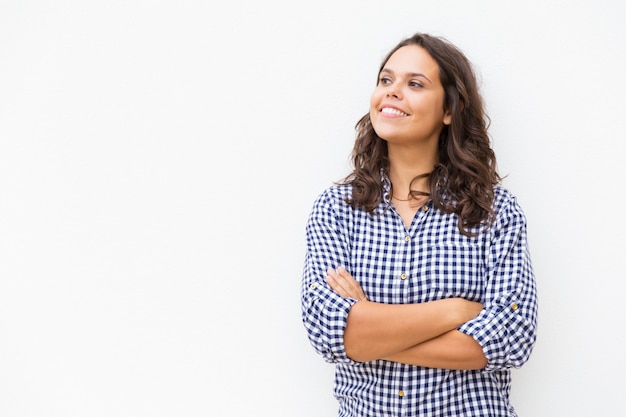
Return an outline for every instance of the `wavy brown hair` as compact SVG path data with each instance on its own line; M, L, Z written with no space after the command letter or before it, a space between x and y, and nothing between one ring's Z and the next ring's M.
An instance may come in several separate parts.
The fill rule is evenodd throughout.
M430 196L435 207L444 212L458 214L458 229L466 236L475 236L473 229L478 226L488 226L492 218L492 206L494 198L493 186L501 182L501 178L497 171L495 154L490 145L490 139L487 131L489 123L472 64L458 48L444 38L418 33L397 44L384 59L379 69L379 74L392 54L404 46L417 45L426 50L439 66L439 77L444 90L444 110L451 113L451 124L442 128L438 146L439 151L438 162L432 172L415 178L429 176ZM383 200L381 171L389 174L387 142L379 137L374 130L368 113L356 123L356 139L352 154L353 172L345 178L344 183L352 185L352 196L346 200L353 208L362 208L372 214ZM417 191L410 191L414 196L425 195Z

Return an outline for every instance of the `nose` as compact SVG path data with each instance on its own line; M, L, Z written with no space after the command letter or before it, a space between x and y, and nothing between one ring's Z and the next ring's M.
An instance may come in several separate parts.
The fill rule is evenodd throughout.
M386 92L386 96L390 98L394 98L399 99L401 95L400 90L395 82L394 84L389 85L387 90Z

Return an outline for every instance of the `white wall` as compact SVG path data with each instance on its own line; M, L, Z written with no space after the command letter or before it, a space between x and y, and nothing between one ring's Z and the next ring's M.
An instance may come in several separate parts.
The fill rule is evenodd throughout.
M620 379L626 370L623 302L626 225L622 211L626 122L625 8L622 1L398 1L224 2L220 5L198 0L18 1L0 1L0 416L335 416L331 367L313 353L300 322L299 289L304 250L304 224L315 195L348 172L354 122L365 112L380 59L401 38L420 30L448 37L466 52L480 70L501 172L509 175L505 184L517 194L527 214L540 296L539 342L529 363L514 374L513 399L521 417L608 415L622 406Z

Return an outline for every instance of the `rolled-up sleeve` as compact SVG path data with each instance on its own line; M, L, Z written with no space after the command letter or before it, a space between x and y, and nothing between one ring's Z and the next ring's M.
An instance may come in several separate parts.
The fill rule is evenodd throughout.
M347 240L344 214L338 210L337 198L326 192L319 197L315 202L307 223L306 232L307 250L302 280L301 296L302 318L309 339L316 352L323 356L324 360L333 363L353 363L345 354L343 338L349 311L356 299L342 298L331 289L325 281L327 269L342 266L349 268L349 251Z
M483 301L484 308L479 315L459 328L461 332L471 336L480 344L488 361L486 371L520 367L528 360L536 342L537 314L538 307L535 279L528 247L526 219L514 197L509 197L497 211L496 218L490 232L490 243L487 249L485 262L487 275L486 280L485 297Z

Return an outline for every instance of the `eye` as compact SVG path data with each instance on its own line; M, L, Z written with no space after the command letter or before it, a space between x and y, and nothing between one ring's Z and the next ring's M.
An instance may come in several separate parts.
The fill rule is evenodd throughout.
M385 76L383 76L379 78L379 84L383 85L387 85L391 83L392 82L390 78Z
M417 81L410 81L409 84L410 87L418 88L422 88L423 86L423 84Z

